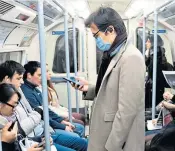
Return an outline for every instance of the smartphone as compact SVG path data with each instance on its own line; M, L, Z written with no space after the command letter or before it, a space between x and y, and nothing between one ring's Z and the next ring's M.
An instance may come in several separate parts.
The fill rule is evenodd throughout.
M43 141L37 145L39 146L37 147L41 147L45 146L45 141Z
M70 81L69 82L74 84L78 86L78 88L81 84L74 78L76 77L72 77L68 78L62 78L66 80L66 81Z
M16 122L17 121L14 121L9 128L8 131L11 131L13 128Z

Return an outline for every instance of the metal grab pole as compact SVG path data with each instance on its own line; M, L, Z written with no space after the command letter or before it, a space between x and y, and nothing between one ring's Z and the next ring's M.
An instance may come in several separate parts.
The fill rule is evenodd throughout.
M38 26L39 30L40 52L41 69L42 71L42 97L43 101L44 123L44 129L46 145L46 149L47 151L51 151L50 145L50 141L49 124L49 118L48 101L47 87L46 70L46 63L45 40L44 24L43 7L43 0L38 0L38 21L39 25Z
M76 40L76 33L75 22L75 18L72 19L73 29L73 43L74 57L74 68L75 76L77 76L77 55ZM76 112L79 113L79 103L78 94L78 90L77 89L75 90L76 96Z
M145 61L145 57L146 43L146 17L144 17L143 24L143 49L142 47L143 50L142 51L144 59Z
M64 18L64 22L65 38L65 46L66 62L66 66L67 78L70 78L70 68L69 53L69 49L68 34L68 14L66 10L65 9ZM69 117L70 122L72 123L72 113L71 98L71 89L70 84L67 80L67 87L68 101Z
M84 32L82 32L82 72L86 71L85 70L85 63L84 62L85 58L84 60L85 56L84 58L85 54L84 49L85 51L84 46Z
M155 17L154 15L155 19L154 17L154 46L153 61L153 83L152 98L152 119L156 118L155 117L155 113L156 101L156 91L157 75L157 37L158 21L158 13L156 9L154 12Z
M4 151L2 149L2 131L0 131L0 151Z

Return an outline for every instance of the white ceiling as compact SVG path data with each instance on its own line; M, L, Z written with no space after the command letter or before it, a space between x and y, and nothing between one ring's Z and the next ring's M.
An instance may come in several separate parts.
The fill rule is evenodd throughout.
M128 8L130 4L131 4L133 0L87 0L87 2L91 11L92 12L96 10L101 6L111 7L117 11L123 18L125 18L124 13L125 15L125 12Z

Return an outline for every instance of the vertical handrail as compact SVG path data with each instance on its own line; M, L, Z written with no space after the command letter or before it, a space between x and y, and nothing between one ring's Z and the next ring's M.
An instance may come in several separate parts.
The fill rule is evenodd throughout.
M142 46L143 45L142 50L143 56L145 61L145 57L146 43L146 17L144 17L143 22L143 42Z
M69 41L68 36L68 14L66 10L65 9L64 16L64 22L65 38L65 46L66 62L66 66L67 78L70 78L70 67L69 52L69 44L68 39ZM67 80L67 87L68 101L69 117L70 122L72 123L72 112L71 97L71 89L70 84Z
M2 133L1 135L2 131L0 131L0 151L4 151L2 149Z
M156 118L155 117L155 113L156 101L156 91L157 75L157 38L158 22L158 13L156 9L154 12L154 46L153 61L153 83L152 98L152 119Z
M44 120L44 129L46 144L46 149L47 151L51 151L50 145L50 141L49 124L49 118L48 101L47 87L46 70L46 58L45 43L45 39L44 24L43 7L43 0L38 0L38 22L39 36L40 52L41 69L42 75L42 94L43 104Z
M75 22L75 18L72 19L73 29L73 44L74 58L74 69L75 75L77 78L77 54L76 39L76 33ZM79 102L78 95L78 91L76 88L75 92L76 98L76 112L79 113Z
M85 58L85 54L84 41L84 35L85 37L84 32L83 30L82 35L82 72L86 71L85 70L85 61L84 63Z

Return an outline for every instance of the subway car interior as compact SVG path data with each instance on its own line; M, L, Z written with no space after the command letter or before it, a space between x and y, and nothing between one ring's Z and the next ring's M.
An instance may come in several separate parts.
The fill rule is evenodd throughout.
M129 41L142 53L146 68L145 83L145 138L143 138L145 142L145 151L168 151L168 144L170 151L175 151L175 143L172 150L172 136L167 138L163 147L159 147L156 143L159 138L162 138L161 129L165 134L168 130L168 124L173 121L173 110L175 110L172 101L175 93L174 89L175 65L175 41L173 37L175 37L175 0L0 0L0 65L7 61L14 61L21 64L27 70L25 65L31 61L36 61L40 63L41 71L41 89L43 103L40 108L43 112L43 120L45 140L45 150L49 151L54 150L49 141L50 134L49 129L49 112L52 110L59 115L61 110L57 111L48 100L50 95L48 88L47 72L49 72L51 82L59 104L63 109L65 114L61 116L73 123L76 119L82 122L85 130L84 139L89 139L89 129L91 122L93 107L94 102L82 99L84 94L71 86L72 82L67 81L66 78L71 80L77 82L73 77L80 77L89 81L95 85L100 67L103 54L96 45L94 37L89 28L86 28L84 23L90 14L101 7L108 7L112 8L119 13L123 20L126 28ZM162 108L158 109L163 100L167 103L166 98L167 97L171 106L166 108L166 114ZM88 149L75 149L73 150L84 151ZM76 117L82 115L84 119ZM175 136L175 130L171 132ZM0 150L3 150L1 143ZM0 119L0 123L4 121ZM157 134L161 134L161 137ZM152 133L148 132L155 131Z

